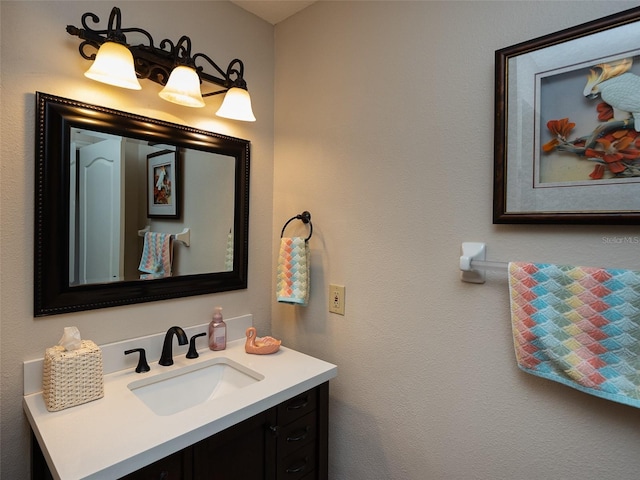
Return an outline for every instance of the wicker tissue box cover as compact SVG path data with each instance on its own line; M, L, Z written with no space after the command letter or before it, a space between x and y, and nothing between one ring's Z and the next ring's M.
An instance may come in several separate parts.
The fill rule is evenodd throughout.
M104 397L103 369L102 350L91 340L82 340L80 349L68 351L63 346L56 346L46 349L43 366L43 397L48 411L57 411Z

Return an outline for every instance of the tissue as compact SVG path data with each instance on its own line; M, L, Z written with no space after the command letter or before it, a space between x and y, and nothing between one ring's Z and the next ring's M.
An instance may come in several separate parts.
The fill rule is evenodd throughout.
M82 342L81 338L80 333L77 327L73 326L74 327L65 327L63 335L57 345L63 346L67 351L77 350L82 346Z

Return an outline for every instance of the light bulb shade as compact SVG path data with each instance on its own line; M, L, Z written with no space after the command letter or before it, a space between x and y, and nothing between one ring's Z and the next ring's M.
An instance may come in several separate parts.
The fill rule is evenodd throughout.
M102 44L97 52L96 57L91 67L85 72L85 76L91 79L107 84L129 89L140 90L141 86L136 76L133 56L129 49L125 46L115 42L109 41Z
M237 87L233 87L226 92L224 100L222 104L216 113L217 116L232 119L251 122L256 121L256 119L252 111L251 100L248 91Z
M160 97L170 102L189 107L204 107L205 103L202 97L200 87L200 80L198 75L194 68L180 65L174 68L163 90L158 93Z

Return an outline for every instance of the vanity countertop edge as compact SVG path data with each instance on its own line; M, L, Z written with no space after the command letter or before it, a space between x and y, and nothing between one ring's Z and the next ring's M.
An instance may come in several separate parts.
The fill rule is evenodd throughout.
M113 359L105 358L104 398L56 412L48 412L41 391L27 392L27 372L36 368L38 360L25 362L25 394L23 398L24 410L54 478L64 480L114 479L128 474L206 438L336 377L337 366L283 346L277 353L269 355L249 355L244 350L244 338L238 338L238 333L251 323L252 317L248 315L226 321L230 326L230 335L226 350L214 352L208 349L205 340L199 350L200 357L194 360L186 359L182 347L174 346L174 366L160 367L152 355L149 360L151 371L144 374L134 373L135 366L110 372L105 365L113 364ZM227 357L263 375L265 379L215 400L213 404L202 404L168 416L157 416L128 389L128 384L143 377L176 369L218 357ZM121 351L126 342L119 342L116 348L103 347L103 353ZM202 326L184 328L189 334ZM145 337L147 344L152 341Z

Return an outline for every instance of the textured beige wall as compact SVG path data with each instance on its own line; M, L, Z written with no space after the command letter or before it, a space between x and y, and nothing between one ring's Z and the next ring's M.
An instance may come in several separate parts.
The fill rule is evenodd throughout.
M95 11L106 21L112 2L14 2L0 1L2 58L0 205L1 209L0 300L2 479L27 478L28 429L21 410L22 360L36 357L59 338L63 326L77 324L85 336L101 343L161 331L173 323L194 325L209 317L212 304L222 303L228 316L249 312L268 330L272 284L275 250L272 240L288 217L308 208L313 214L313 289L309 308L272 305L273 332L289 345L339 365L339 377L332 383L331 480L380 479L624 479L636 477L639 412L519 372L514 363L509 327L507 286L502 274L491 274L486 285L461 284L456 267L461 241L488 241L490 258L636 267L637 245L605 244L603 237L638 235L635 227L492 226L493 50L634 6L637 2L321 2L276 26L276 148L274 161L272 128L273 68L272 27L225 2L120 2L125 24L144 26L157 37L190 34L197 49L225 61L235 56L244 59L258 123L249 126L225 122L157 100L153 83L134 94L87 82L79 73L87 66L77 53L78 40L64 33L65 24L78 24L82 12ZM252 163L249 290L38 319L32 318L33 112L35 90L120 108L252 140ZM326 313L328 282L347 285L347 316Z
M135 92L110 87L85 79L83 73L90 64L78 54L79 39L65 33L66 24L80 26L81 15L88 11L97 13L106 26L113 2L75 1L4 1L0 2L2 43L1 144L0 194L1 210L1 375L2 479L28 479L28 426L22 411L22 361L43 356L45 348L58 342L64 326L77 325L83 336L100 344L163 331L173 324L186 326L208 322L215 305L221 304L227 317L253 312L256 324L264 331L270 328L270 286L272 271L273 73L273 26L227 2L196 2L182 1L138 2L120 1L123 27L138 26L147 29L158 42L164 38L176 40L184 33L192 38L193 52L204 52L224 66L236 56L244 61L246 78L253 97L253 107L259 122L252 124L217 119L214 114L221 99L208 99L206 109L191 109L167 103L158 97L159 85L143 80L143 91ZM35 90L115 108L251 140L252 144L249 273L247 290L35 319L32 311L34 142L34 124Z
M489 258L640 268L638 244L609 244L602 238L640 235L638 227L492 225L493 111L494 50L636 6L637 2L537 1L491 2L318 2L276 26L276 122L274 232L292 215L306 209L312 213L312 295L307 309L273 304L272 330L289 345L337 364L340 372L331 386L331 480L428 480L627 479L639 477L640 410L590 396L519 371L515 364L510 328L506 274L493 272L485 285L461 284L457 266L462 241L487 241ZM346 316L326 312L328 283L346 284Z

